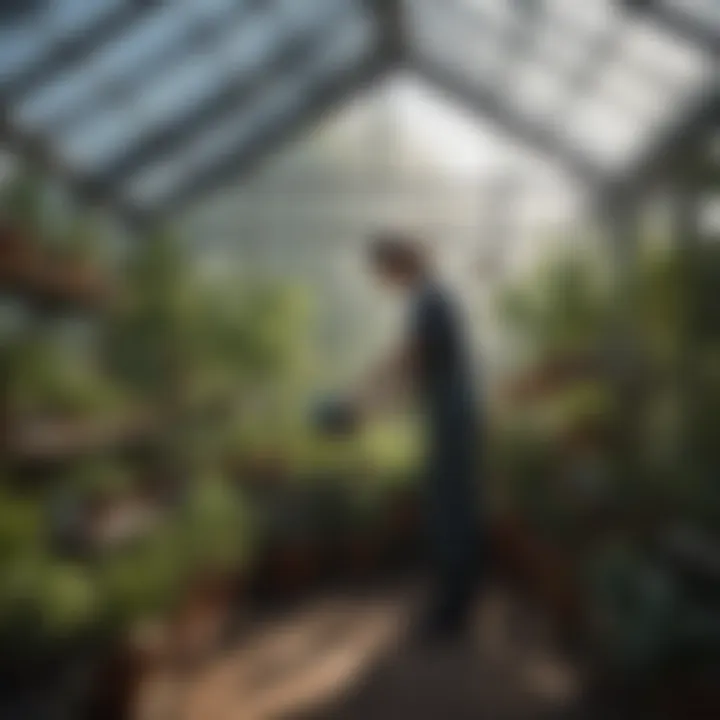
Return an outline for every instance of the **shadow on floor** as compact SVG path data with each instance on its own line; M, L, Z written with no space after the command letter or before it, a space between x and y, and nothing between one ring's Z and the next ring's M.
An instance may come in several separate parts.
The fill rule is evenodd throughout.
M513 609L507 597L494 593L482 602L471 636L441 647L424 647L402 639L357 675L343 693L313 708L291 712L277 717L287 720L393 720L408 718L415 720L474 720L485 717L494 720L568 719L573 718L621 718L619 713L606 714L609 708L587 703L582 669L554 649L548 629L538 618L528 619L519 629L513 617Z
M187 684L173 720L317 720L478 720L558 720L624 718L620 710L587 699L584 670L555 648L551 634L541 618L528 616L526 607L518 610L509 596L498 589L487 593L478 604L475 621L467 637L445 647L427 648L406 641L407 621L419 598L416 589L406 589L373 593L368 596L341 596L319 600L259 627L225 658Z

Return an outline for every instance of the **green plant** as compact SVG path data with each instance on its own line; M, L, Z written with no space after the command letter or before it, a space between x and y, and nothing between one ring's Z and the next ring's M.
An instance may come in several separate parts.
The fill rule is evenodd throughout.
M41 549L43 538L43 513L40 505L34 498L21 496L4 487L5 478L1 478L0 483L0 564L11 561L16 558L37 553Z
M181 539L182 552L189 567L203 571L224 571L239 568L247 561L250 548L252 529L247 508L237 490L224 478L214 475L197 478L190 488L180 515Z
M48 648L58 642L72 639L91 628L98 620L98 597L91 573L81 565L58 560L44 553L35 552L17 554L10 560L3 562L0 568L0 632L6 639L12 638L37 648Z
M128 496L137 485L136 480L130 470L118 462L103 458L97 459L90 458L78 461L71 470L67 471L63 477L62 487L77 497L89 500L107 501L111 502Z
M45 244L53 260L62 263L66 263L77 268L97 265L99 261L104 238L100 226L85 214L78 212L64 221L60 222L59 230L54 234L46 237Z
M120 631L125 630L141 622L161 616L172 608L182 587L186 573L186 566L180 550L182 539L177 527L167 521L132 546L103 560L96 570L97 585L102 604L103 622Z
M42 336L37 335L19 343L9 352L7 363L9 370L9 382L8 395L9 405L21 414L34 414L87 415L122 405L123 398L119 389L93 362L81 362L73 353L67 352L47 334Z
M498 300L499 317L506 332L521 343L526 353L535 361L570 352L595 350L608 326L612 309L612 298L607 284L590 256L577 254L552 258L530 279L504 290Z
M608 660L624 671L636 673L654 669L664 661L676 641L678 604L680 599L679 589L671 573L650 559L637 548L620 542L603 547L591 561L589 573L589 603L594 621L594 640Z
M17 227L27 230L39 230L42 224L43 204L43 189L39 177L29 170L18 170L2 189L0 193L0 216Z

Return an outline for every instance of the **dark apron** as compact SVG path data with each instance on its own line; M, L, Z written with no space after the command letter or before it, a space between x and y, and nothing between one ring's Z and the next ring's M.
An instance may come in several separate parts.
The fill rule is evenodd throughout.
M449 585L448 592L461 592L465 584L474 580L479 538L478 478L480 447L479 428L474 401L469 392L467 383L450 382L444 387L437 387L428 395L426 490L429 537L433 564L442 584Z

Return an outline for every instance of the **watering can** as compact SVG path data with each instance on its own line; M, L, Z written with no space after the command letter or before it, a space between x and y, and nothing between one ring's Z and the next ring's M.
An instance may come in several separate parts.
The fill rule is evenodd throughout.
M350 399L339 397L325 397L316 402L312 409L312 423L318 432L326 436L334 438L343 438L354 435L358 432L360 424L360 414L355 404Z

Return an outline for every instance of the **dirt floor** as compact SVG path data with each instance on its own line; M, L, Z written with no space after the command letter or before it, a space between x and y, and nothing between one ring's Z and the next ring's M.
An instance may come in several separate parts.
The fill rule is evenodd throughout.
M426 648L408 641L406 628L419 594L409 588L364 593L342 593L315 600L260 623L243 633L235 648L197 672L155 683L151 701L148 697L138 714L139 720L388 720L459 720L485 718L492 720L547 718L618 718L620 714L587 705L582 669L557 650L542 619L529 616L498 589L488 593L479 601L473 630L465 639L443 647Z

